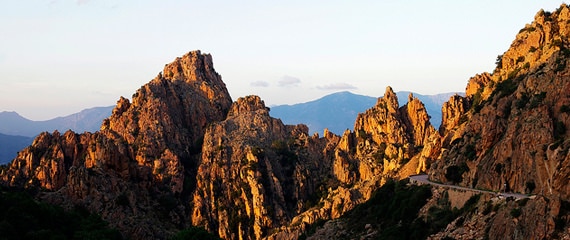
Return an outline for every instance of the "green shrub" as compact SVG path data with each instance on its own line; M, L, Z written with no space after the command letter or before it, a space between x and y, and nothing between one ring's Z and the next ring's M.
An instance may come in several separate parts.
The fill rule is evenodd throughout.
M542 102L546 97L546 92L541 92L540 94L536 94L534 95L530 105L530 108L535 108L541 104Z
M526 106L528 103L530 99L528 96L528 95L525 94L521 96L521 98L516 101L516 106L518 109L522 109L522 108L526 107Z
M393 180L389 180L386 184L373 193L371 198L366 202L357 206L352 210L346 213L342 218L347 220L348 228L357 231L363 232L365 224L373 224L383 230L378 238L383 239L393 239L397 238L410 239L419 236L427 237L427 229L423 227L425 223L415 221L418 215L419 209L426 204L428 198L431 197L431 191L429 186L416 186L414 185L408 186L405 180L397 182Z
M468 160L475 160L477 156L477 152L474 144L467 144L465 148L465 153L464 153Z
M534 181L527 181L525 185L526 187L526 189L528 193L532 193L536 187L536 183L535 185Z
M515 208L510 211L510 215L515 218L518 218L522 213L521 209L519 208Z
M445 176L447 180L451 181L454 183L458 183L462 181L462 175L460 174L459 167L455 166L451 166L446 169L446 171Z
M564 136L566 132L566 127L564 123L565 122L559 121L558 120L555 124L554 128L554 132L553 134L556 140L557 139L563 139Z
M181 231L171 238L169 239L174 240L219 240L220 238L206 231L204 228L200 227L193 227L195 226L188 228Z
M495 65L496 63L497 68L501 68L502 66L502 61L503 55L498 55L496 59Z
M497 95L500 97L502 97L510 95L515 92L518 87L518 85L513 79L516 75L519 72L516 70L512 72L511 73L509 79L496 83L496 87L493 93L493 95Z
M35 201L31 196L26 193L8 189L0 189L0 207L4 210L0 212L0 227L1 239L122 239L121 234L116 230L109 228L107 223L105 222L97 215L92 214L83 208L77 207L73 210L67 211L58 206Z

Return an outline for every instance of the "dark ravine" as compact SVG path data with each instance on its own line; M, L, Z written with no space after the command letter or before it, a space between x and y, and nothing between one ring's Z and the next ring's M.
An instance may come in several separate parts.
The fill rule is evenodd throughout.
M262 239L335 238L333 233L345 233L357 239L372 239L386 235L388 230L405 231L397 224L430 229L413 236L430 235L434 239L559 239L570 238L570 137L570 73L569 60L570 9L563 4L557 11L550 13L542 11L517 36L510 48L502 55L494 72L476 75L468 83L465 96L452 96L442 109L442 125L438 131L432 126L425 105L412 94L400 100L389 86L373 107L358 115L352 131L348 130L339 135L328 132L310 135L306 125L285 125L281 120L271 117L263 101L258 96L248 96L232 101L220 76L214 70L211 56L195 50L166 65L161 73L134 94L131 101L121 97L112 114L95 133L54 132L41 134L0 173L1 184L9 187L32 190L36 199L71 209L78 206L98 214L125 237L135 239L166 239L185 229L199 226L225 239ZM395 181L422 172L428 173L431 181L499 192L506 183L509 192L536 194L534 198L516 199L469 193L469 200L460 191L410 186L404 181ZM389 198L389 219L376 207L383 198ZM363 211L376 215L361 217L356 214ZM305 234L316 229L317 235ZM462 206L450 207L461 201ZM354 226L355 232L345 226Z

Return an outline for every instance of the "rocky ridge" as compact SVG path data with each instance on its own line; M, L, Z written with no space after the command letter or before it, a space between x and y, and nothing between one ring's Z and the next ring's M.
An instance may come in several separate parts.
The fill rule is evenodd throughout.
M0 175L3 184L11 187L38 189L37 198L70 208L80 206L99 214L122 232L125 237L141 239L164 239L189 226L201 226L225 239L252 239L288 237L298 237L306 225L321 219L336 218L370 197L371 193L386 180L397 175L399 169L405 166L413 172L424 171L427 154L422 153L431 146L431 136L435 133L423 104L411 95L407 104L400 108L395 94L390 87L373 109L359 116L355 132L347 131L340 137L325 130L323 137L309 134L306 125L285 125L278 119L272 118L262 100L256 96L242 97L233 103L221 78L214 70L211 56L194 51L174 60L155 78L135 92L131 100L121 97L109 118L104 120L99 132L78 134L71 131L63 133L43 133L34 140L33 144L18 154L16 158Z
M555 194L568 199L567 182L564 177L568 155L567 130L570 125L570 95L570 84L567 77L569 70L566 63L570 52L567 43L570 18L568 6L562 5L558 10L552 13L541 11L535 16L535 21L521 30L509 49L500 58L495 72L477 75L470 80L466 90L468 98L454 97L443 107L444 117L441 132L446 140L441 161L436 161L430 170L430 178L442 182L453 181L465 186L471 186L485 189L504 190L526 193Z
M3 185L39 190L36 198L69 207L82 206L102 216L127 237L141 239L164 239L191 225L201 226L225 239L297 239L310 226L321 220L337 219L370 198L377 189L391 179L402 179L411 174L428 171L431 180L496 191L511 191L539 195L528 199L516 201L491 196L468 201L471 207L458 215L450 214L454 219L431 238L480 238L501 239L509 235L520 239L569 237L569 170L570 89L568 61L570 54L568 42L570 11L567 5L552 13L540 11L533 22L520 31L510 49L499 57L494 72L479 74L469 80L465 97L453 96L442 108L442 124L438 133L431 125L424 105L411 94L405 106L399 107L398 99L390 87L374 107L359 115L352 132L348 130L340 136L324 131L322 138L317 134L309 136L306 125L291 126L269 116L269 110L258 96L246 96L233 103L219 75L214 71L211 56L194 51L165 66L163 72L133 95L133 102L121 97L110 119L105 120L99 132L79 134L71 132L39 135L0 175ZM446 194L432 188L432 196L416 218L433 219L433 207L444 201ZM340 220L326 225L330 232L344 226ZM370 239L378 233L371 224L366 230Z
M570 127L570 88L568 60L570 56L568 41L570 26L570 8L564 3L554 12L539 11L532 23L526 25L518 34L508 50L497 58L497 66L493 73L479 74L469 80L465 98L454 96L443 107L443 118L440 133L443 141L441 155L429 168L430 180L451 183L474 188L532 194L538 195L518 203L506 200L493 203L493 210L482 211L491 203L481 201L478 214L464 216L460 223L452 223L433 239L448 237L457 238L480 238L501 239L507 235L517 239L568 238L569 165L570 161L568 134ZM471 236L474 228L487 230Z
M37 137L31 146L21 151L1 176L2 182L8 186L41 189L39 199L70 207L79 205L99 214L113 226L120 229L125 236L138 239L163 238L191 224L187 216L190 210L184 200L193 191L194 183L188 178L195 177L196 155L200 152L204 130L210 122L224 120L231 104L231 99L220 76L214 71L211 57L195 50L167 65L161 74L138 90L133 96L133 103L123 97L119 100L110 118L105 120L99 132L79 134L69 131L63 134L56 131L52 134L44 133Z

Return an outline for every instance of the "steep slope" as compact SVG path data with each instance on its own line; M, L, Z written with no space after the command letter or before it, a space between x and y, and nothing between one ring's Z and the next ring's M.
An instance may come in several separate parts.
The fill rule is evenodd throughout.
M570 57L570 7L564 4L554 12L538 11L532 24L527 24L518 34L508 50L497 58L497 66L493 73L479 74L470 79L466 89L467 97L454 96L443 106L443 123L439 130L443 137L442 153L439 159L433 162L429 170L430 180L453 183L464 186L490 190L537 194L529 199L517 201L496 199L478 203L478 208L484 210L458 218L434 237L505 239L569 239L570 187L570 139L568 133L570 129ZM472 229L486 229L479 232Z
M568 130L570 126L570 84L568 76L570 69L567 64L570 54L568 39L570 32L570 11L566 5L562 5L555 13L539 12L535 17L535 21L520 31L510 48L501 57L493 74L484 73L470 79L467 89L467 99L456 97L451 99L444 109L445 118L442 133L446 135L445 153L440 161L433 165L430 174L432 179L440 181L453 181L464 185L487 189L504 190L526 193L558 194L565 199L569 199L568 176L569 154Z
M79 206L99 214L126 237L138 239L164 239L174 235L177 231L194 226L201 226L225 239L263 239L298 238L307 225L321 219L337 218L369 198L374 190L391 178L404 178L409 174L425 171L439 143L435 129L431 126L425 106L412 95L408 95L408 103L400 107L396 94L388 86L384 97L378 99L374 107L358 115L353 132L346 130L341 137L325 130L322 138L317 134L309 136L307 125L287 125L269 115L269 110L258 96L242 97L233 103L220 76L214 71L211 56L193 51L165 66L163 72L139 89L130 100L121 97L109 118L104 120L98 132L78 134L71 131L40 134L29 147L20 152L14 161L0 173L1 184L18 188L35 189L37 199L72 208Z
M0 133L11 135L17 135L29 137L34 137L43 132L52 132L56 130L63 132L70 130L77 132L94 132L98 130L101 124L103 119L108 118L111 114L114 107L113 105L108 107L98 107L86 109L70 115L43 121L33 121L25 118L15 112L0 112Z
M428 115L423 104L412 95L408 96L408 102L399 108L398 98L389 86L383 97L378 99L375 106L358 115L353 132L348 130L340 137L325 131L325 137L329 143L336 143L336 146L328 152L321 161L332 162L330 180L323 185L328 191L320 193L321 197L316 206L312 207L293 218L287 226L270 235L267 239L295 239L304 233L306 227L320 220L335 219L371 197L372 193L390 179L400 179L425 170L426 163L430 163L438 148L439 136L435 130L430 124Z
M330 163L323 155L321 146L326 140L309 137L306 125L287 126L277 119L271 118L263 102L256 96L249 96L238 100L233 105L226 120L212 125L207 129L204 139L204 146L197 176L197 189L193 199L194 207L192 218L195 225L205 225L207 229L215 231L224 239L259 239L267 234L269 230L284 225L306 207L322 180L319 176L327 176Z
M120 99L110 118L104 121L100 131L93 133L76 134L70 131L62 134L56 131L52 134L44 133L37 137L32 145L19 153L7 170L2 172L1 177L4 184L15 187L37 188L47 190L37 196L41 199L69 207L78 205L100 214L127 237L141 239L162 239L189 225L186 199L190 196L195 184L193 180L197 159L196 154L200 152L204 130L211 122L223 120L231 104L231 99L220 76L214 71L210 55L204 55L195 50L165 66L163 72L136 92L131 103L125 98Z

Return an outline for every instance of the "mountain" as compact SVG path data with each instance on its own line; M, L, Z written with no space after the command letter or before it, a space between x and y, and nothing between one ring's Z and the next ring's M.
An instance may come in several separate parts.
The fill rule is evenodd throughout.
M357 115L356 132L347 131L341 136L325 131L323 137L309 136L307 125L286 125L279 119L271 117L263 101L257 96L242 97L233 103L221 78L214 70L211 56L196 50L167 64L159 75L137 90L131 101L121 97L109 118L104 120L99 131L78 134L71 131L40 134L29 147L22 150L10 165L0 173L0 182L9 188L42 189L44 193L35 196L38 200L71 208L79 206L98 214L126 237L140 239L164 239L193 226L201 226L225 239L253 239L286 237L303 231L303 227L320 219L335 218L369 198L379 183L391 178L402 168L415 173L424 169L434 147L436 131L431 125L424 105L412 95L407 98L409 102L401 107L395 93L388 87L373 109Z
M31 144L34 139L30 137L18 136L6 135L0 133L0 165L8 163L16 157L18 151L23 149Z
M438 130L431 124L426 105L414 94L399 98L390 86L374 105L356 116L353 131L347 130L338 135L325 130L322 135L310 134L307 124L287 125L269 114L270 110L259 96L247 96L232 100L221 77L214 69L211 55L194 50L164 66L163 71L133 94L131 101L121 96L108 119L103 120L99 132L43 132L7 166L0 168L2 191L25 191L37 201L97 214L126 239L167 239L202 229L226 239L570 239L570 51L570 7L564 3L554 13L538 11L534 21L519 32L508 50L498 58L494 72L478 74L469 80L465 96L453 95L442 106L442 123ZM407 180L410 175L426 173L430 181ZM10 229L10 222L1 222L0 227ZM19 235L9 239L24 238Z
M339 134L348 129L353 129L355 120L357 115L373 106L376 102L377 98L355 94L345 91L328 95L313 101L291 105L280 105L271 107L271 117L279 118L286 124L297 124L302 123L308 126L310 132L315 132L322 133L325 128L334 133ZM441 121L441 106L447 99L456 93L445 93L434 95L422 95L415 93L411 93L424 103L428 112L431 117L430 121L437 129ZM406 99L411 92L405 91L401 91L396 93L399 99ZM402 102L402 105L406 102Z
M72 130L78 132L93 132L98 130L102 122L102 120L110 116L113 106L107 107L98 107L86 109L74 114L43 121L33 121L25 118L15 112L0 112L0 133L19 136L34 137L45 131L52 132L56 130L63 132L71 129Z
M441 157L432 163L429 172L430 179L440 182L449 182L468 187L531 194L536 194L536 198L518 206L512 206L512 214L481 217L464 222L463 226L476 225L488 229L488 237L497 238L501 236L518 236L522 239L559 239L568 238L568 219L570 195L570 105L570 41L570 8L563 3L555 12L539 11L532 22L519 31L509 49L497 58L497 65L493 72L478 74L470 79L466 88L466 97L453 97L443 106L444 119L440 131L443 140ZM450 236L455 236L466 228L456 224L446 233Z
M412 92L406 91L397 91L397 95L399 99L405 99L410 94L412 94L425 104L426 109L430 116L430 122L435 128L439 128L441 124L442 116L442 112L441 110L444 103L452 96L457 95L464 96L464 93L459 93L453 92L447 93L443 93L432 95L424 95Z
M326 127L332 132L339 134L343 133L347 129L353 129L356 116L360 113L373 106L376 102L377 98L350 93L345 91L331 94L313 101L291 105L281 105L271 107L270 115L276 118L280 118L285 124L297 124L302 123L308 126L310 132L315 132L322 133Z

